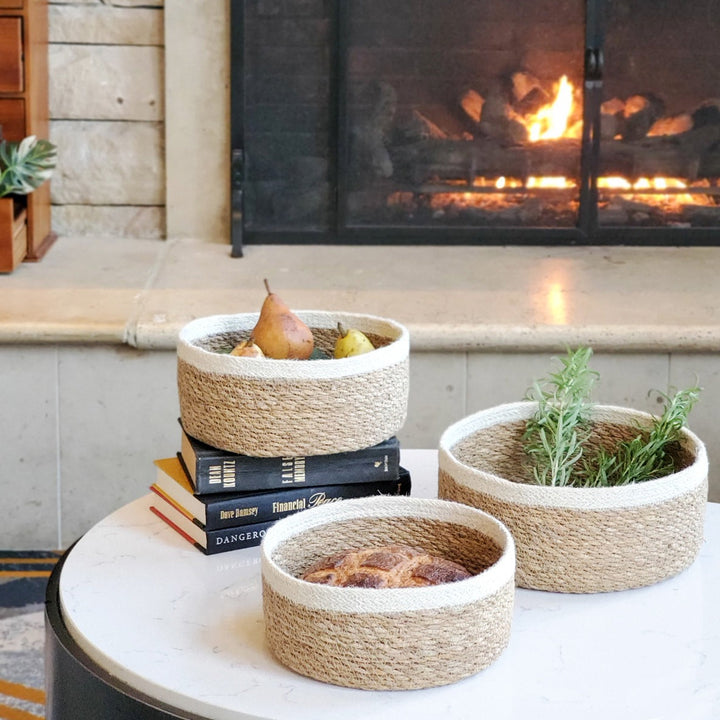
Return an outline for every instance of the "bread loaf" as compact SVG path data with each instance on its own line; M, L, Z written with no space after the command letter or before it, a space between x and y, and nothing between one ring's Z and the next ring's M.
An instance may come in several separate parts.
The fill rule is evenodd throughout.
M426 586L458 581L472 576L462 565L446 559L431 555L420 548L401 545L388 545L388 546L349 550L323 559L315 563L302 575L302 579L310 582L341 587L386 588L398 588Z

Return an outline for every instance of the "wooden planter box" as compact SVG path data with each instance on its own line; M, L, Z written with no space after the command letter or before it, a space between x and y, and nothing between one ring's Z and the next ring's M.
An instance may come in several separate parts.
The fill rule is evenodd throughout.
M15 204L11 197L0 198L0 272L12 272L27 255L27 235L26 210Z

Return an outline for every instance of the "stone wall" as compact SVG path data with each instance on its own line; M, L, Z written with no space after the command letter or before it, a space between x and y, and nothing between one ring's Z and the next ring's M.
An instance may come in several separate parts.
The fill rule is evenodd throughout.
M164 81L163 0L51 0L49 7L49 70L50 138L58 146L59 158L58 168L52 182L53 228L60 236L93 234L132 237L165 237Z

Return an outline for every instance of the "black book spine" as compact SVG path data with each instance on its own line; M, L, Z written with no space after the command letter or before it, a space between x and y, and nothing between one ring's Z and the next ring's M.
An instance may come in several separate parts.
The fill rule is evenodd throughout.
M259 546L267 530L275 521L269 521L237 527L206 531L206 548L199 548L209 555L239 549Z
M315 456L272 458L251 457L216 451L191 439L194 458L182 453L181 457L192 478L196 495L235 492L247 492L327 485L365 483L373 481L396 480L399 474L400 452L399 441L394 437L382 443L357 451Z
M218 496L210 500L206 500L206 531L279 519L296 512L320 505L345 499L370 496L378 494L391 495L410 494L410 478L407 471L403 471L398 478L388 481L298 488L247 495Z

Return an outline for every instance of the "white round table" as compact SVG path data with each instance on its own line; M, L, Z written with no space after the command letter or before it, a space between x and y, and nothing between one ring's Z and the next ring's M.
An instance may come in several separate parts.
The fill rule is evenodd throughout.
M414 691L372 692L336 687L302 677L277 663L264 643L259 556L257 548L204 556L151 513L149 494L114 512L85 534L66 554L48 593L48 720L69 720L81 696L87 699L84 720L179 718L310 720L486 719L491 720L718 720L720 712L720 505L708 503L705 540L698 560L679 576L644 589L597 595L567 595L517 589L510 645L494 664L476 676L446 687ZM437 451L405 450L401 461L413 478L413 496L435 496L437 486Z

